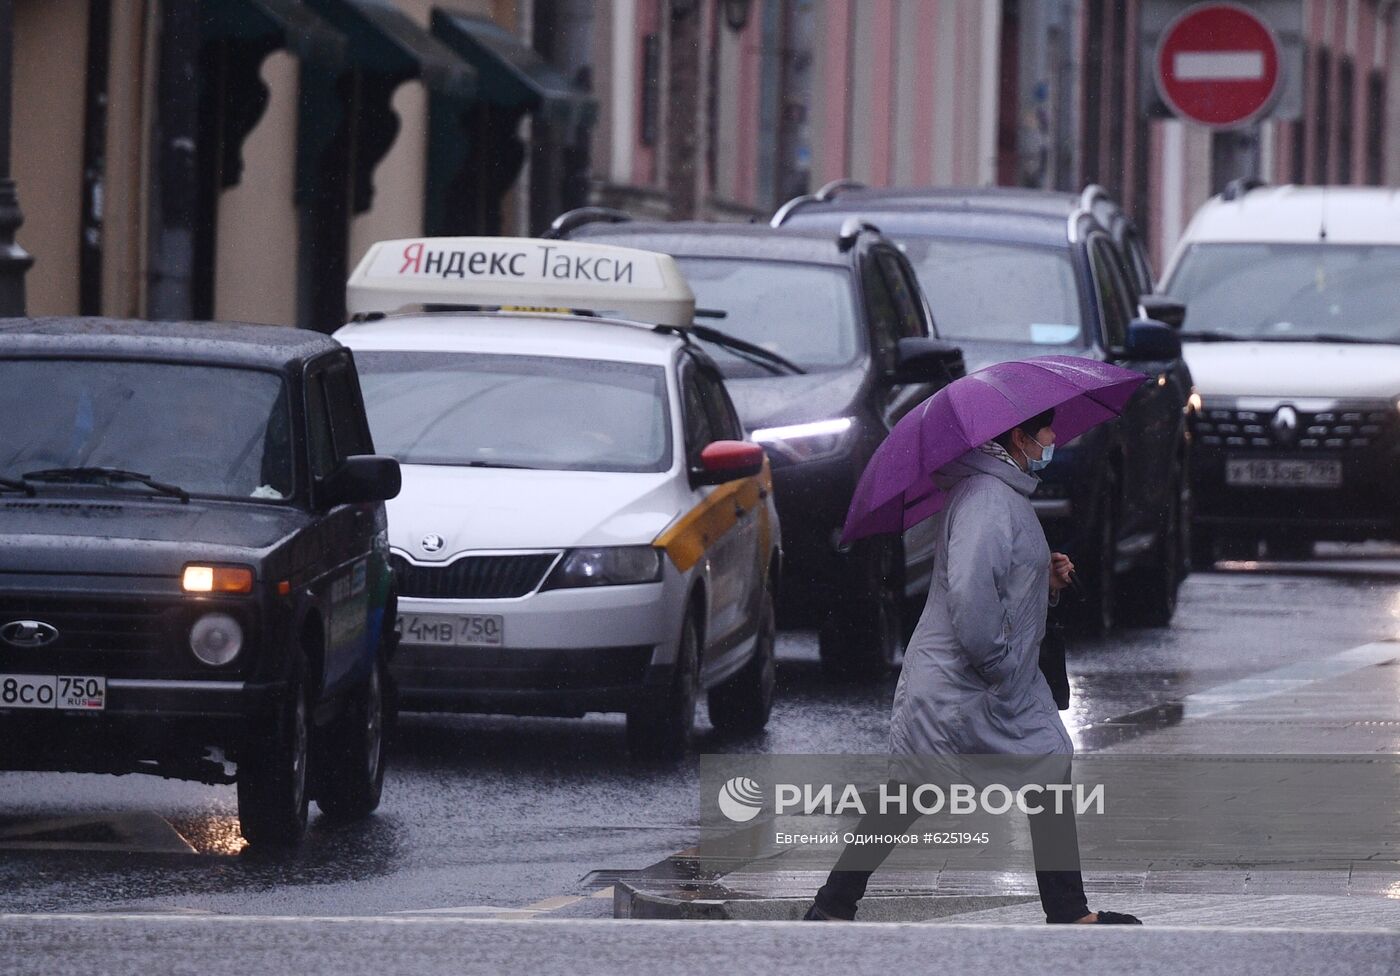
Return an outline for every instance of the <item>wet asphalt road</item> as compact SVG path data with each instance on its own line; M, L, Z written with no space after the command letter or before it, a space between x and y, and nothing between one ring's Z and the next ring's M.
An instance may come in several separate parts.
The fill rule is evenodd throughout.
M189 911L263 915L383 914L453 909L466 916L524 909L564 916L608 916L611 900L585 897L605 890L614 872L642 869L696 840L697 763L649 767L628 761L620 716L567 720L405 715L383 807L368 824L333 828L316 822L301 852L268 859L240 849L233 788L133 778L0 773L0 912ZM1075 705L1066 718L1082 747L1092 747L1106 728L1121 736L1165 719L1131 716L1219 684L1373 641L1400 638L1400 550L1333 550L1312 563L1280 566L1236 564L1188 580L1175 625L1164 631L1124 631L1103 642L1079 641L1071 650ZM696 753L769 751L781 753L880 752L895 679L857 688L829 683L820 676L812 634L785 634L780 646L780 698L767 733L742 739L720 737L704 726Z

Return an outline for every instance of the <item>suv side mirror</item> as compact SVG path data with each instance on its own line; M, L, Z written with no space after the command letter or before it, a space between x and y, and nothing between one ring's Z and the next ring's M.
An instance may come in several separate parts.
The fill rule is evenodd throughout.
M1181 338L1174 329L1158 321L1139 319L1131 322L1128 327L1125 351L1125 358L1132 360L1160 361L1180 358L1182 351Z
M904 384L950 382L966 374L966 366L961 348L944 340L930 338L900 338L897 343L896 363L892 378L895 383Z
M757 475L762 471L765 455L763 448L755 443L744 441L722 440L710 443L701 452L699 465L691 470L692 482L696 485L716 485Z
M320 483L319 500L327 507L343 504L355 504L388 500L397 496L401 488L401 473L399 463L394 457L380 455L358 455L347 457L340 466Z
M1187 305L1166 295L1156 294L1143 294L1139 300L1139 306L1144 318L1164 324L1178 331L1183 327L1187 312Z

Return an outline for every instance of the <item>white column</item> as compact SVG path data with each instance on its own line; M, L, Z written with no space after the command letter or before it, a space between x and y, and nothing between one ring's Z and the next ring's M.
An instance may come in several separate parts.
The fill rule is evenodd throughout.
M628 184L632 180L637 105L636 30L636 0L613 0L612 8L611 119L611 181L618 184Z
M980 185L990 185L996 181L996 150L1000 85L1001 7L999 0L983 0L981 7L981 50L977 174L976 182Z

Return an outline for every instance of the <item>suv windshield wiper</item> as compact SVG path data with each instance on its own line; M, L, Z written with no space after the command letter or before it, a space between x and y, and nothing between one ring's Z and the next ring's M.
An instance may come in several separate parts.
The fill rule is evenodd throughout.
M781 355L756 344L738 338L708 326L695 324L678 331L722 348L739 358L777 375L790 374L798 375L805 374L806 370Z
M1182 331L1179 336L1184 340L1188 340L1208 342L1229 342L1246 341L1247 337L1213 330L1206 330L1202 331Z
M189 493L178 486L155 480L150 475L112 467L72 467L36 470L22 474L21 478L26 482L30 481L73 484L90 483L113 485L124 483L135 483L143 485L157 492L178 498L183 504L190 501Z
M1319 342L1339 344L1395 344L1400 343L1400 339L1367 338L1347 334L1327 333L1316 333L1318 334L1274 335L1259 338L1264 341L1287 342Z
M34 486L22 480L5 477L0 477L0 489L22 491L32 498L36 493Z

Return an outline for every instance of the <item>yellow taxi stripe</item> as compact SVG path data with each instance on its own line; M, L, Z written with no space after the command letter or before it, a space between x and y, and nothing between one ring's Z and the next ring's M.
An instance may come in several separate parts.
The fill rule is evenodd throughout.
M747 512L760 505L763 509L761 532L765 553L771 533L766 516L766 506L762 506L761 491L771 491L771 478L766 462L761 476L741 479L718 486L700 503L683 515L655 540L654 545L664 549L675 566L682 572L688 571L698 563L708 549L737 523L740 511Z

